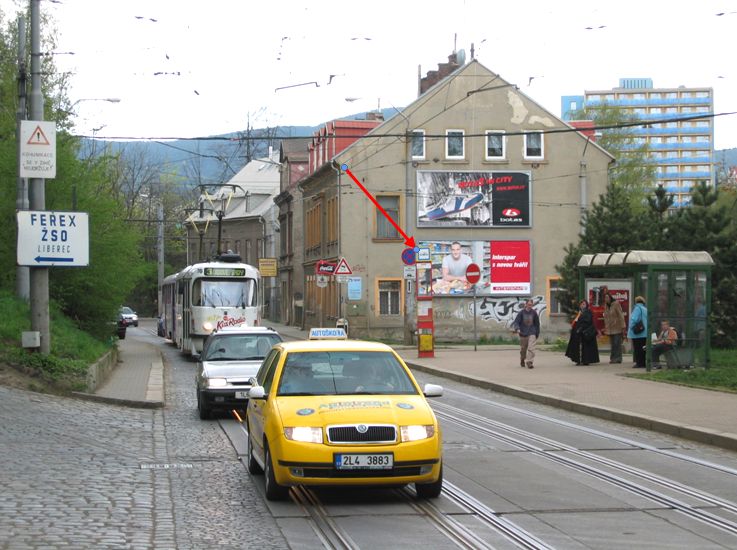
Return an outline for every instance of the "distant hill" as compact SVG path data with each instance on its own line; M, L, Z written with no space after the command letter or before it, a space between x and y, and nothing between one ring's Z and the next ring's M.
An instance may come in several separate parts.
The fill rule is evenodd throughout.
M301 137L311 137L320 126L284 126L275 128L251 129L249 140L245 140L246 131L195 139L164 141L118 141L104 142L112 147L113 152L125 151L126 157L136 159L136 163L160 166L161 172L182 179L185 187L189 189L201 183L225 183L245 165L248 158L267 157L270 145L275 151L279 148L282 138ZM85 138L81 154L86 157L93 148L99 148L100 144ZM381 110L386 121L398 112L394 108ZM367 113L359 113L342 119L365 119Z
M722 165L725 167L737 166L737 148L729 148L731 149L717 150L715 152L715 164L718 166Z

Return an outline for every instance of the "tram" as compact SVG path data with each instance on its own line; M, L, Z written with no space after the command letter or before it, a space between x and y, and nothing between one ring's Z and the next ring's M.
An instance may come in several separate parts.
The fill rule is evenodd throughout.
M214 330L227 326L255 326L260 324L263 301L260 273L257 268L241 262L240 256L235 254L223 254L213 261L193 264L175 274L167 276L162 283L162 326L160 332L175 343L183 352L199 356L205 338Z

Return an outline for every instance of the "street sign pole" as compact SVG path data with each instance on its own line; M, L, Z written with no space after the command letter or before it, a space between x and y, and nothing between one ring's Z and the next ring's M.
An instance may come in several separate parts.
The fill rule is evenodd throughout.
M466 278L467 282L473 285L473 316L474 338L474 351L477 351L477 326L476 303L476 295L477 289L475 284L479 282L481 273L479 266L476 264L472 263L467 266L466 273Z
M50 353L49 288L49 267L35 267L30 269L30 294L31 326L32 330L40 333L40 352L46 355ZM34 0L30 2L31 14L31 81L30 104L30 119L37 121L42 121L44 116L43 99L41 84L41 71L40 0ZM29 178L29 197L31 210L45 210L45 180L41 178Z
M477 333L477 318L476 309L477 305L476 300L476 286L474 283L473 288L473 316L474 338L474 351L477 351L477 340L478 342Z

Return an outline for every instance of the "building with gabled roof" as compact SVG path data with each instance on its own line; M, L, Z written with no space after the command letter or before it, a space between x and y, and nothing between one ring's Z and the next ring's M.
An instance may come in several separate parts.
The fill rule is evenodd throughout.
M557 300L557 264L563 260L565 246L578 240L581 215L606 189L611 155L476 60L465 65L454 55L421 82L421 95L403 110L333 156L317 156L314 168L300 183L304 221L304 327L327 326L346 318L351 336L397 339L412 337L416 323L416 298L431 296L436 337L469 340L473 334L474 297L480 335L505 334L528 297L541 314L544 334L563 333L570 327ZM406 270L402 258L409 237L413 237L425 258L417 271ZM336 263L343 257L352 273L348 277L318 276L314 270L320 262ZM481 268L481 281L473 286L465 278L465 267L472 262ZM367 189L373 200L355 184L348 171Z

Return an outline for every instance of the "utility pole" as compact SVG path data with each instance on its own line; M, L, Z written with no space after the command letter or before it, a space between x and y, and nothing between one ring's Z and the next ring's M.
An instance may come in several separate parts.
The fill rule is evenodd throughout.
M159 180L157 203L157 279L158 287L157 300L157 309L160 316L163 312L162 307L162 290L164 275L164 262L165 258L164 253L164 199L162 191L162 185Z
M26 31L26 24L24 16L19 16L18 21L18 99L17 122L17 144L18 164L20 168L21 158L21 121L25 120L27 115L26 106L27 71L25 55ZM19 265L16 269L16 296L28 303L30 296L29 267ZM28 199L28 191L26 179L19 176L17 182L16 210L28 210L29 206Z
M40 333L40 352L47 355L50 351L49 294L49 267L30 267L30 294L31 324L32 330ZM31 81L30 104L30 119L36 121L44 121L43 97L41 86L40 13L40 0L31 0ZM45 211L45 180L41 178L29 178L29 188L30 210Z

